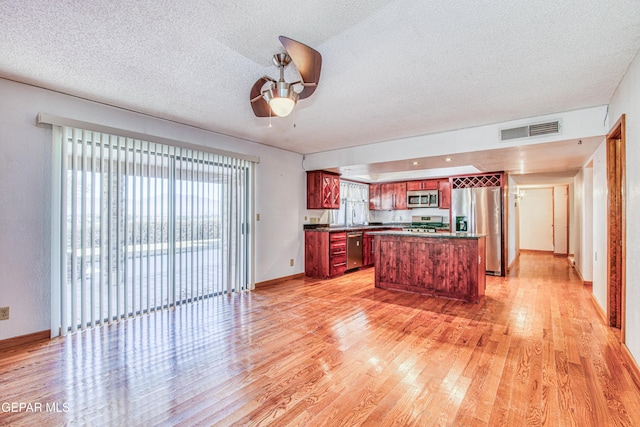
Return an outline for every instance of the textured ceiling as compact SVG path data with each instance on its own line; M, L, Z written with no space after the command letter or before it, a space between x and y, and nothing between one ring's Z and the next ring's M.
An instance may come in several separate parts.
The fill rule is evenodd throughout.
M167 1L65 1L17 0L0 2L0 76L305 154L606 104L640 46L640 1L555 0L474 2L453 0L445 2L404 0L334 1ZM310 98L300 101L291 117L272 120L254 117L248 101L250 88L261 75L277 76L277 69L270 63L272 55L283 50L277 36L284 35L310 45L323 55L323 68L318 89Z

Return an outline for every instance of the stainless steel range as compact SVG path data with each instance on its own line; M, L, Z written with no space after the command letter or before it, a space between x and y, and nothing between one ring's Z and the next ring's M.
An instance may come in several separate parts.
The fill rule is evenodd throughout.
M444 229L448 228L447 224L443 223L443 216L412 216L412 222L410 226L403 228L407 231L419 233L429 233L427 232L435 233L439 229Z

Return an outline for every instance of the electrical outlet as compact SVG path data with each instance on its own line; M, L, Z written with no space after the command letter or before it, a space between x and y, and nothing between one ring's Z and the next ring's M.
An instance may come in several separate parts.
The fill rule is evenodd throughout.
M294 266L294 259L290 259L290 266Z
M258 212L256 215L256 221L260 221L260 215Z
M10 308L8 307L1 307L0 310L0 320L8 320L10 316Z

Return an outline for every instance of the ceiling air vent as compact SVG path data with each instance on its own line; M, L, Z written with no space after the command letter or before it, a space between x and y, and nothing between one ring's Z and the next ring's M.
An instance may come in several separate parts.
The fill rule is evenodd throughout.
M514 139L532 137L551 134L555 134L559 133L559 121L554 121L552 122L536 124L514 128L504 129L501 130L501 141L505 141Z

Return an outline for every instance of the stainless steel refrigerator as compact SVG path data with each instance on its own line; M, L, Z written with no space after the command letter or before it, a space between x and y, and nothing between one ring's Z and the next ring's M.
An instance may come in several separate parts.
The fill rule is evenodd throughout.
M452 213L451 224L453 231L481 234L486 235L486 270L487 274L502 276L502 196L500 187L482 187L476 188L453 189L451 204Z

